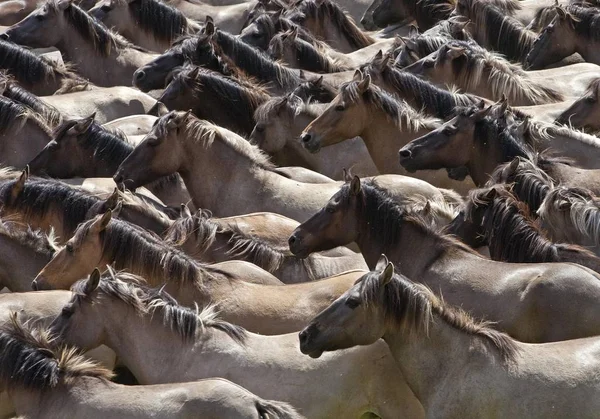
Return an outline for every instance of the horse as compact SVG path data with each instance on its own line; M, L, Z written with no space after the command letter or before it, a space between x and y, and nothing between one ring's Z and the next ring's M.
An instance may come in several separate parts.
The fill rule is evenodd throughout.
M376 41L357 27L353 19L344 12L336 2L329 0L303 0L295 3L293 7L284 12L284 15L293 22L302 26L315 36L324 40L332 47L341 52L346 53L355 51L373 44Z
M254 264L271 273L283 282L308 282L338 274L347 270L360 269L366 269L366 265L361 255L347 249L339 248L343 255L330 256L323 254L314 254L310 257L302 260L289 253L287 246L283 249L253 234L243 230L236 226L223 226L221 220L215 220L203 211L199 211L192 215L183 216L173 222L164 236L168 243L178 247L198 261L208 263L216 263L234 259L247 261Z
M175 40L184 35L193 35L200 31L200 25L184 16L180 11L168 4L155 0L100 0L88 13L107 27L112 28L134 44L151 51L162 52L168 49Z
M488 323L475 320L459 308L452 306L436 296L427 288L395 273L393 265L383 256L375 271L368 273L349 290L315 318L298 336L302 352L316 359L322 356L323 352L340 350L358 345L369 345L382 337L392 352L409 385L423 406L428 417L485 417L491 415L506 417L567 417L575 412L582 417L594 417L600 406L596 395L600 390L596 378L599 368L595 354L582 359L581 353L594 354L598 343L597 337L564 342L532 345L518 342L505 334L490 328ZM452 391L446 391L448 382L455 383ZM465 370L470 371L465 379Z
M21 86L36 95L47 95L65 93L78 86L84 85L86 81L69 69L58 65L52 61L45 59L34 54L28 50L10 42L0 39L0 69L6 70L9 74L17 80Z
M184 67L173 76L169 84L158 100L170 110L190 110L199 118L209 120L218 125L246 136L252 132L255 124L253 116L257 108L269 98L268 93L259 86L251 82L224 76L216 72L204 69L199 66L189 66Z
M566 9L556 6L556 15L550 24L544 28L535 41L525 61L530 69L539 69L555 63L576 52L580 54L586 62L600 64L600 56L596 47L600 39L598 35L598 14L595 8L591 8L575 6L570 6Z
M537 212L542 222L542 226L548 231L553 240L576 244L584 246L593 251L596 255L600 255L600 245L598 231L600 202L596 196L586 189L574 187L563 187L559 186L548 192Z
M600 291L599 275L590 269L572 264L516 264L493 261L486 259L458 240L439 232L417 214L406 211L391 201L389 195L369 182L363 182L355 177L335 194L323 209L298 227L289 239L290 251L303 258L312 252L356 241L370 269L375 267L381 253L388 254L396 266L401 266L405 274L441 294L449 303L461 306L475 316L498 323L498 327L522 342L549 342L597 335L600 322L596 321Z
M140 287L117 279L92 277L74 284L75 295L66 306L65 314L56 317L51 328L61 339L84 349L93 342L106 341L141 384L155 384L187 381L216 376L224 376L250 390L259 392L261 396L290 403L308 418L355 417L371 412L380 417L424 417L421 408L410 393L383 342L325 357L320 361L308 363L298 349L296 334L269 336L256 335L216 318L214 310L208 308L200 312L182 307L164 292ZM144 351L135 350L143 345ZM321 387L329 389L321 392Z
M339 89L338 95L323 112L304 129L300 137L301 144L309 151L315 153L324 147L358 136L363 140L374 162L381 173L392 173L408 175L407 171L399 165L397 159L391 158L400 147L430 131L440 126L440 121L421 114L402 101L397 100L371 83L370 76L363 77L358 71L357 76L353 81L343 84ZM417 177L439 187L454 189L460 193L466 194L472 185L449 179L445 172L434 172L420 173Z
M132 45L123 38L113 33L97 22L84 11L69 0L49 0L23 20L6 31L2 36L18 44L29 46L35 48L57 47L65 59L75 65L79 74L99 86L129 85L134 71L154 58L156 56Z
M473 247L485 243L489 249L490 257L494 260L517 263L573 262L589 268L600 273L600 259L591 252L583 247L567 244L552 242L547 238L537 222L532 219L527 205L519 200L503 185L495 185L487 188L472 191L464 209L460 215L447 227L446 231L457 236L466 243Z
M556 118L555 123L566 125L576 128L582 128L597 133L600 129L600 123L598 123L598 108L597 104L600 100L600 77L590 83L586 91L570 106L566 109Z
M28 164L31 175L47 175L53 178L63 179L77 177L89 178L100 177L112 177L120 164L134 149L134 145L129 143L126 137L119 132L105 129L94 120L95 114L87 118L78 120L67 120L54 129L51 140ZM186 203L191 200L179 176L160 179L154 183L149 184L147 188L164 203L169 206L178 206L182 203Z
M307 151L298 140L303 129L313 120L318 117L327 106L326 104L312 103L308 100L303 100L291 93L283 97L272 98L265 102L257 108L254 114L255 126L248 138L250 142L269 154L273 162L279 166L302 166L341 181L343 175L339 168L351 168L354 173L364 176L377 174L378 170L372 161L362 140L357 138L324 148L318 153L314 154Z
M263 415L294 419L302 417L288 404L264 400L239 386L223 379L207 379L189 383L137 387L111 383L112 372L83 356L76 348L61 346L46 329L25 324L14 318L0 330L0 381L8 390L9 397L14 403L17 414L29 417L72 417L101 418L139 418L149 413L158 418L186 418L200 414L204 417L251 418ZM179 394L185 394L185 400L180 399Z
M507 98L513 106L525 106L564 101L566 96L577 96L581 92L564 89L549 87L545 84L543 79L537 80L531 74L524 71L520 65L512 64L499 56L475 45L471 42L459 41L452 41L443 45L435 52L404 68L404 70L429 80L438 85L453 85L467 92L493 100L500 100L503 96Z
M115 182L131 189L152 181L159 177L176 172L180 173L197 208L209 209L216 216L221 217L259 211L273 212L301 221L305 219L323 204L338 188L338 183L309 184L296 182L273 171L273 166L259 149L233 133L183 112L171 112L159 119L153 130L122 163L114 177ZM431 198L456 199L456 194L436 188L423 181L396 175L375 177L378 183L393 193L401 203L415 194ZM235 165L234 170L221 162L229 162ZM230 186L225 189L220 186L223 182Z
M251 19L248 24L241 32L240 37L241 41L260 50L267 51L271 39L278 33L293 30L297 31L299 37L309 42L314 42L315 38L305 29L301 26L282 16L282 12L276 13L269 13L263 10Z

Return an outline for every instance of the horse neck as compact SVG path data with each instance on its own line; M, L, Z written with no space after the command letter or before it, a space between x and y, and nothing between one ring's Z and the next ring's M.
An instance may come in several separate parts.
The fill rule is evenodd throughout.
M91 157L91 162L82 161L81 172L81 177L86 177L90 178L97 177L113 177L122 161L133 151L134 147L124 141L118 140L119 154L119 158L101 158L96 152L90 153L91 150L83 150L83 155ZM103 146L95 146L94 149L98 149Z
M299 114L294 117L288 130L287 140L283 149L275 154L275 158L279 166L300 166L308 168L312 170L319 171L323 158L317 153L309 153L301 144L297 139L300 135L303 129L319 115L303 109ZM289 164L283 164L279 161L285 161Z
M99 61L102 68L108 63L115 63L115 45L111 50L111 52L108 57L102 56L91 42L84 39L74 28L67 24L67 27L60 42L56 46L60 51L63 56L64 60L72 63L76 66L78 73L85 77L98 73Z
M397 326L387 326L383 339L388 345L409 386L427 412L430 403L435 403L436 396L447 390L448 383L462 379L464 371L481 371L482 366L485 371L490 372L497 357L487 351L477 337L472 336L458 330L448 324L436 314L432 314L435 320L430 322L428 333L418 332L410 335L397 329Z
M0 286L4 286L13 292L22 292L31 291L31 281L51 259L50 255L35 250L30 247L20 243L16 240L2 234L0 237L0 247L1 251L0 262Z
M3 164L19 168L25 167L51 140L51 135L32 119L26 116L27 120L21 129L17 120L15 123L15 127L1 136L0 154L7 157L3 160Z
M469 170L469 173L476 186L483 187L490 178L491 175L499 164L504 162L503 154L498 140L489 139L475 138L474 145L475 146L471 147L469 160L466 165Z

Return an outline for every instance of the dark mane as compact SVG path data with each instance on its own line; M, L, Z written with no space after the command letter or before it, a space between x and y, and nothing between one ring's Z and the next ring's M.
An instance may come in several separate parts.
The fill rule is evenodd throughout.
M323 25L333 24L338 28L352 47L358 50L374 43L374 40L357 27L353 19L348 15L334 2L330 0L303 0L295 4L295 6L286 15L291 21L302 21L310 17L319 21Z
M437 87L423 80L412 74L400 70L390 65L386 65L380 72L371 62L361 67L362 73L369 74L378 71L385 83L389 84L397 91L395 92L400 98L407 99L413 99L416 103L416 107L421 109L428 114L436 117L445 119L453 114L456 106L465 106L480 102L476 97L471 95L451 92Z
M376 86L371 84L362 94L358 88L359 81L351 81L341 85L339 91L343 101L349 103L355 102L361 99L374 108L383 112L389 120L393 122L402 130L416 131L423 128L434 129L440 125L440 120L425 117L412 108L403 100L398 100L394 97Z
M112 49L132 47L134 46L123 39L121 36L117 35L94 19L84 11L74 4L70 4L62 13L72 27L79 33L82 38L91 43L97 52L104 56L110 55ZM57 13L61 13L61 11L58 6L58 0L49 0L46 4ZM142 50L139 46L134 48Z
M49 136L51 135L51 131L41 116L27 106L12 100L4 96L0 96L0 135L7 135L11 130L15 129L15 125L25 125L27 121L30 121L38 127Z
M507 335L489 327L489 323L475 321L471 316L464 311L456 307L452 307L436 296L425 286L413 282L401 275L395 274L391 281L386 284L382 293L379 272L370 272L361 278L361 294L365 305L375 304L383 309L386 322L394 326L399 327L405 336L427 336L430 325L435 321L435 317L439 317L444 323L461 332L479 338L485 346L490 346L496 349L505 362L514 359L518 349L514 340Z
M93 294L103 294L118 300L131 307L139 314L154 316L158 313L162 315L163 324L168 327L174 332L185 342L194 341L198 335L198 331L202 332L207 327L218 329L224 332L239 344L243 344L246 338L246 330L240 327L218 319L213 308L209 306L200 312L183 306L179 305L176 300L160 288L150 288L144 285L143 279L134 275L123 273L116 274L111 271L108 275L102 276L97 289ZM74 294L72 301L96 298L85 294L86 279L73 284L72 290Z
M575 32L590 40L599 41L600 39L600 10L596 7L584 7L577 5L571 5L565 10L576 18L573 21Z
M30 390L45 390L53 388L62 383L68 383L80 377L93 377L108 381L113 376L111 372L82 356L78 350L58 345L49 334L48 330L37 328L29 324L22 324L17 318L16 313L11 313L10 320L0 328L0 380L3 386L10 388L18 387Z
M163 2L156 0L137 0L128 3L128 8L136 23L142 30L152 34L156 39L171 42L188 31L188 22L185 16L177 9Z
M212 279L217 275L223 275L230 278L225 272L213 267L199 263L180 250L165 243L163 239L141 228L127 222L116 219L112 219L106 228L99 234L103 255L119 270L124 269L142 276L148 280L155 280L155 278L163 278L163 282L168 280L182 284L191 283L200 288L205 286L205 281ZM91 226L97 217L80 224L74 234L73 239L76 246L84 241L88 234Z
M524 61L532 46L537 36L533 33L529 31L517 20L507 15L502 11L493 5L479 0L459 0L459 5L462 6L461 14L472 20L475 27L483 29L479 40L478 38L478 43L484 46L488 46L492 49L501 53L509 60L520 62Z
M4 83L5 88L2 95L17 102L27 106L40 115L45 121L48 126L52 127L60 124L62 120L62 116L58 110L42 100L37 96L20 86L9 76L5 74L0 74L0 82Z
M297 96L297 97L306 102L310 101L314 101L322 103L330 103L337 94L337 89L324 82L318 82L318 79L311 79L309 80L303 80L292 90L291 95Z

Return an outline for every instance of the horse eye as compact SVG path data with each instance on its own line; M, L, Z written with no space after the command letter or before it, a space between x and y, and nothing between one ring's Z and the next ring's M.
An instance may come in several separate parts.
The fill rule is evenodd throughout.
M357 308L360 304L360 300L359 300L355 298L349 298L346 300L346 304L349 308L353 309Z
M335 108L335 110L341 112L345 110L345 107L342 105L337 105Z
M591 97L587 97L589 98L586 98L586 102L592 104L596 102L595 98Z
M326 212L331 214L335 212L335 208L332 206L328 206L325 208Z
M425 68L430 68L434 67L435 63L434 60L425 60L423 64Z
M64 307L61 312L62 316L68 318L72 316L73 314L73 309L68 307Z
M256 125L255 130L258 132L262 132L260 133L264 132L265 128L263 125Z
M442 133L447 136L451 136L457 133L455 128L448 127L443 129Z
M107 5L102 5L104 6L101 6L100 10L105 12L109 12L111 9L111 7Z
M74 249L72 245L71 244L67 244L65 247L67 252L69 253L73 253L74 251Z
M45 17L42 15L38 14L37 16L36 14L36 19L39 21L43 21Z

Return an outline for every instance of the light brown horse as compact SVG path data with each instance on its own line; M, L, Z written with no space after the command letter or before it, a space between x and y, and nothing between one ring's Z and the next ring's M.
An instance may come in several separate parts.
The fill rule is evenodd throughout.
M158 418L192 418L200 416L208 418L247 418L266 417L295 419L302 417L288 404L264 400L237 385L223 379L210 379L189 383L149 386L126 386L110 382L112 372L85 357L75 348L62 346L52 338L47 329L24 324L13 318L12 322L0 329L0 384L8 389L9 398L14 402L17 414L27 417L47 418L56 417L115 418L143 418L149 415Z
M203 211L199 211L194 214L185 215L174 221L165 235L166 240L184 251L198 261L206 263L216 263L228 260L244 260L260 267L271 273L283 282L288 283L308 282L334 275L353 269L366 269L367 267L361 255L345 248L336 249L341 255L332 256L321 254L314 254L306 259L300 259L290 253L286 243L285 247L274 245L260 237L234 226L224 226L222 221L218 219L213 219Z
M584 94L560 114L556 119L555 123L571 126L575 128L582 128L594 132L600 131L600 108L598 104L600 101L600 77L591 82L588 88Z
M312 184L300 183L284 177L273 171L273 167L261 151L236 134L207 122L199 120L188 113L180 112L171 112L161 118L148 136L123 162L114 177L116 183L124 183L130 189L154 180L159 177L179 171L197 208L209 209L215 215L220 217L258 211L274 212L300 221L305 219L323 205L338 188L338 183ZM423 181L406 177L389 175L376 177L376 182L392 192L399 202L417 194L430 198L446 196L450 199L456 199L455 195L434 187ZM220 163L224 161L231 162L227 166ZM223 189L225 183L230 186Z
M504 334L490 328L488 324L476 321L458 308L453 307L434 295L430 290L400 275L394 275L394 266L383 257L375 271L368 274L315 319L299 336L302 352L316 358L322 356L323 352L370 344L383 337L392 352L409 385L424 407L427 417L516 417L555 418L572 416L594 418L600 408L599 398L600 386L596 378L600 371L597 349L599 343L597 337L537 345L521 343ZM453 390L448 391L449 382Z
M464 244L427 226L419 216L405 211L390 200L386 193L370 184L355 178L337 193L321 211L299 226L290 238L290 250L301 257L314 251L355 241L361 250L369 267L374 267L383 252L409 276L440 294L451 304L460 305L477 317L496 322L500 328L519 340L526 342L548 342L596 335L600 329L598 298L600 298L600 275L586 268L573 264L518 264L498 262L485 259Z
M305 128L300 138L303 146L308 150L314 153L327 146L358 136L362 138L374 162L381 173L393 173L407 175L407 171L399 165L395 155L397 150L411 141L440 126L440 121L423 115L411 108L406 102L397 100L377 87L371 84L370 76L363 77L358 71L355 80L342 85L337 96L321 114ZM473 184L469 182L459 182L448 178L445 171L419 173L414 176L430 183L434 186L453 189L465 195Z
M99 86L105 86L130 85L133 73L136 69L153 59L155 55L135 47L97 22L84 11L68 0L49 0L23 20L9 29L3 36L18 44L24 45L36 48L57 47L61 52L66 60L76 65L78 73Z
M239 327L216 319L213 310L196 311L179 306L164 292L143 288L115 279L102 279L98 281L80 281L74 286L75 296L66 306L65 314L56 317L52 327L65 341L83 348L96 342L106 342L142 384L152 384L187 381L216 376L226 377L263 397L289 402L308 418L358 418L369 411L380 417L420 418L423 414L420 407L404 383L401 375L383 342L373 345L329 355L312 363L298 351L296 334L273 336L263 336L250 333Z

